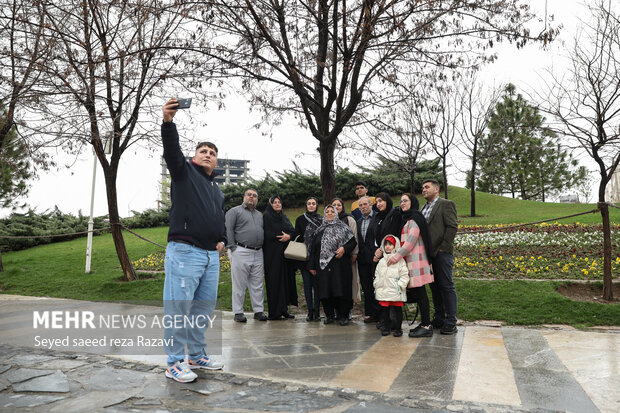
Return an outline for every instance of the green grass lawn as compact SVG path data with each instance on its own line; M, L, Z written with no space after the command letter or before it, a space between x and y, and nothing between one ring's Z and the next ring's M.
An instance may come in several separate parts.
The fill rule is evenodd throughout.
M508 324L525 325L550 324L568 324L578 327L584 327L600 325L620 325L620 303L612 304L573 301L558 293L555 289L562 283L555 281L518 281L500 280L488 281L456 279L456 287L458 298L458 317L466 321L485 320L505 320Z
M35 247L27 250L3 253L4 273L0 273L0 293L57 297L96 301L119 300L161 300L164 275L139 273L141 279L131 282L120 281L121 273L110 233L94 237L92 274L84 274L86 238ZM557 281L535 282L507 280L481 281L459 278L456 283L459 296L459 317L468 321L483 319L501 320L509 324L528 324L561 323L579 326L606 325L620 325L620 304L606 304L573 302L556 292ZM547 204L509 199L480 193L478 199L480 218L459 218L464 225L473 225L535 221L592 209L593 205ZM160 251L159 247L145 242L128 233L124 233L128 252L133 261ZM230 310L231 288L229 271L221 272L217 307ZM460 215L468 214L469 208L468 190L450 187L450 197L455 200ZM166 243L167 227L136 230L139 234L161 244ZM601 215L589 215L562 222L599 222ZM303 212L303 208L285 210L292 221ZM611 214L613 222L620 222L620 210L612 209ZM298 275L298 291L302 296L301 279ZM250 303L246 301L246 310L250 311ZM306 303L300 298L300 305Z
M467 189L449 186L448 199L455 201L460 225L478 225L519 223L534 222L596 209L596 204L576 204L546 203L508 198L476 191L476 217L470 217L470 193ZM559 221L561 223L601 223L601 213L584 215ZM285 209L285 213L294 224L295 219L305 211L304 207ZM620 223L620 209L610 207L610 218L612 222ZM400 194L393 194L394 207L398 205ZM346 200L344 206L349 213L352 200ZM421 206L425 201L421 194L416 194ZM323 207L321 206L318 211L322 213ZM287 200L283 200L285 208ZM439 195L443 197L443 191Z
M476 211L477 217L470 217L470 195L469 190L455 187L449 187L449 198L455 202L459 219L459 225L479 225L520 223L533 222L588 211L596 208L596 204L581 204L547 203L532 201L526 201L498 196L480 192L476 192ZM562 224L578 222L583 223L601 223L601 216L599 212L561 220ZM612 222L620 223L620 209L610 208L610 218ZM422 196L418 195L420 203L424 202Z

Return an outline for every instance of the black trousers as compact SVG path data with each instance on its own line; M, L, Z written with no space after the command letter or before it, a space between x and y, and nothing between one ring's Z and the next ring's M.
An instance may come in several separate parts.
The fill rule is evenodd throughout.
M421 326L427 326L431 324L430 315L430 308L429 301L425 285L417 287L411 288L408 289L408 301L411 299L416 302L420 311L421 319Z
M457 320L456 316L457 310L457 296L453 279L453 275L454 255L443 252L439 252L433 259L434 278L435 282L430 285L434 304L435 311L434 318L441 321L445 324L452 325L456 325Z
M348 313L348 300L343 300L339 297L331 297L327 298L320 299L323 305L324 312L327 318L335 318L337 310L339 316L344 315Z
M402 326L403 316L402 307L398 306L389 306L385 307L381 307L382 309L383 326L382 329L390 329L398 331L402 331Z
M365 264L358 262L358 271L361 285L364 296L364 303L365 315L379 319L381 309L375 297L375 293L373 283L375 263Z

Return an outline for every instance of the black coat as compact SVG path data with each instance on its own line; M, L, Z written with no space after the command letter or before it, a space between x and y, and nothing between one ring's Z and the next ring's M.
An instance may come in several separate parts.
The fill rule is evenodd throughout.
M306 229L310 224L307 218L303 214L296 218L294 232L291 237L291 241L297 239L297 242L304 242L304 236ZM294 261L296 269L304 270L307 269L307 262L303 261Z
M202 167L192 162L186 161L179 144L179 137L175 124L171 122L164 122L161 127L161 132L164 151L163 155L171 177L171 194L172 206L170 210L169 223L168 241L180 240L192 243L201 248L209 250L215 250L219 242L227 243L226 234L224 208L224 195L214 181L214 175L207 175Z
M375 243L375 250L380 247L383 239L386 235L390 234L400 238L401 226L401 216L399 208L393 208L388 212L386 216L381 219L377 218L373 219L372 231Z
M282 235L282 231L290 235L293 235L294 230L290 222L286 216L279 216L272 213L265 213L263 217L264 236L263 251L266 291L269 316L273 318L277 318L283 315L287 310L287 305L298 305L295 278L295 265L293 261L289 260L284 257L284 252L289 242L281 242L275 237Z
M374 214L370 219L370 222L366 234L366 238L363 237L361 230L362 219L357 221L357 235L359 250L357 259L359 263L364 264L369 264L373 262L373 257L376 250L374 245L375 239L373 231L373 226Z
M323 232L315 234L312 241L311 255L308 264L308 268L317 272L319 291L319 299L323 299L333 297L338 297L346 299L351 299L352 291L352 284L351 253L357 244L354 236L343 245L346 253L339 259L334 256L325 268L321 269L319 263L319 258L321 247L321 243Z

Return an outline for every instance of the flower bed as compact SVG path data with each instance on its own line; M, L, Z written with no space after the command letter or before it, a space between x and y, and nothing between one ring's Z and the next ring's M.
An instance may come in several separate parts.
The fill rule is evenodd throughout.
M598 225L570 224L566 225L555 223L507 229L508 225L460 227L455 240L455 276L466 278L493 278L568 279L601 280L603 273L602 227ZM620 226L613 226L612 231L612 273L616 278L620 269ZM498 229L491 232L467 233L467 231Z
M460 226L455 241L455 265L454 276L464 278L487 278L510 279L517 278L540 279L568 279L601 280L603 275L602 227L600 225L566 224L553 223L516 228L505 228L509 225L477 226ZM139 259L132 263L137 271L164 271L164 252L159 252ZM620 277L620 225L612 226L612 273L615 278ZM230 271L230 262L226 254L220 257L220 271ZM495 231L479 233L467 233L467 231L486 230L490 229Z
M165 253L162 251L144 257L132 262L134 268L138 271L155 271L164 272L164 263ZM230 271L230 262L228 256L225 254L220 256L220 271Z

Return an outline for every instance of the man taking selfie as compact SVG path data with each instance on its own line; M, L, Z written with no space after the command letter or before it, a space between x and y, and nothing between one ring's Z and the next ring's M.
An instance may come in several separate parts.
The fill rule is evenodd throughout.
M164 312L167 316L194 316L199 315L211 317L216 303L219 278L219 256L226 243L226 236L223 194L214 181L214 170L217 165L218 148L212 142L202 142L197 145L195 154L191 161L187 162L180 147L178 133L173 120L178 108L178 99L170 99L163 107L163 122L161 128L164 156L171 179L171 205L167 248L165 257ZM192 327L172 326L164 329L165 347L168 368L165 372L166 377L182 382L192 382L197 376L191 369L200 368L218 370L224 365L210 358L205 353L205 339L206 323L195 323Z

